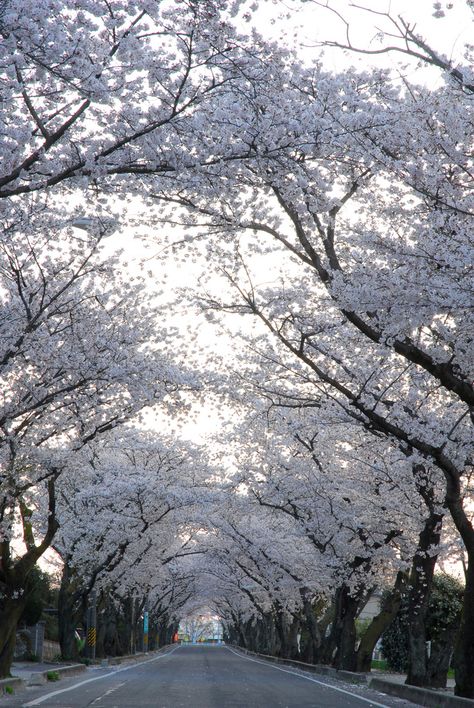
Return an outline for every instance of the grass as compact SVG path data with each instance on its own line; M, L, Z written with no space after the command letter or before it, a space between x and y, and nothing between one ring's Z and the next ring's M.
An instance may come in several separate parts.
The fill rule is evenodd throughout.
M14 689L12 686L6 685L4 688L4 693L12 695L14 693Z
M378 669L384 671L393 671L386 660L373 660L371 665L372 669ZM454 678L454 669L450 668L447 675L448 678Z
M47 680L50 681L58 681L60 678L60 676L58 672L56 671L48 671L46 675Z

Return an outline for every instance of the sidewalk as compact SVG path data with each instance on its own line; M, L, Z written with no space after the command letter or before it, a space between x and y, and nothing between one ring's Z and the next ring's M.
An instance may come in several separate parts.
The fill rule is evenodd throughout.
M406 675L386 672L373 669L367 678L368 687L386 694L399 697L421 706L427 706L433 708L474 708L474 700L458 697L454 695L454 687L455 683L454 679L448 679L446 689L434 689L413 687L405 684Z
M11 671L12 677L20 679L27 685L40 685L47 682L49 673L58 675L53 680L63 677L79 674L86 670L85 664L71 663L35 662L27 661L16 661L12 664Z
M79 674L85 671L88 667L84 664L79 663L67 662L58 663L48 662L14 661L11 667L12 678L0 679L0 697L5 688L9 686L18 690L25 686L40 685L45 684L48 680L55 681L59 679ZM125 662L131 662L138 661L149 654L148 653L138 652L136 654L97 660L92 663L89 668L94 669L101 669L118 665ZM150 656L165 650L169 648L168 645L149 653ZM47 677L49 673L52 677Z
M372 669L368 676L371 678L377 678L385 680L390 681L397 684L405 684L406 674L401 674L399 673L382 671L378 669ZM455 680L451 678L447 678L447 689L434 689L432 690L448 691L452 693L454 690L455 684Z

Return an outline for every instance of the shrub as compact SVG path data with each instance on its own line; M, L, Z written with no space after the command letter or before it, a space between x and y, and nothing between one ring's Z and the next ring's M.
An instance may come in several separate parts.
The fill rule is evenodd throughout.
M443 642L443 637L450 626L459 622L462 605L463 587L458 579L442 574L434 575L426 619L426 640L432 641L434 645L439 641ZM402 600L398 614L382 637L382 653L394 671L405 672L408 667L409 653L408 630L409 623L408 612L408 598L406 595Z
M408 630L408 600L405 596L402 601L398 613L382 637L381 647L383 655L387 661L391 669L398 672L405 672L408 667L409 653Z
M60 678L59 672L55 671L48 671L46 675L47 680L50 681L58 681Z

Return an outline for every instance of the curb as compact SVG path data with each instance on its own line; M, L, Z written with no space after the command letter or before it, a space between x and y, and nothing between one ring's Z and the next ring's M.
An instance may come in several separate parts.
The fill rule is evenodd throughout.
M115 657L108 657L102 660L101 665L104 666L111 666L118 665L125 661L134 660L140 660L146 657L150 657L161 652L166 650L175 645L166 645L160 648L149 652L141 652L134 654Z
M51 663L51 668L41 671L32 671L28 677L29 678L14 677L0 680L0 695L4 695L7 693L6 688L8 686L12 687L15 691L21 691L32 686L45 685L49 683L53 683L53 681L48 681L48 674L54 673L58 675L58 680L64 677L76 675L81 673L86 670L86 666L82 664L75 664L63 666L56 666Z
M59 674L59 679L80 674L84 672L88 669L88 665L80 663L62 666L57 666L51 663L51 667L43 671L32 671L28 678L14 677L4 679L0 679L0 697L7 694L6 688L11 687L15 692L25 690L28 686L43 685L50 683L54 683L54 681L48 681L48 674L55 673ZM141 652L136 654L110 658L100 661L103 667L118 665L125 661L136 660L140 660L150 655L157 654L173 645L167 645L157 650L147 653Z
M237 646L233 647L246 654L257 656L274 663L279 663L322 675L331 677L337 679L341 679L347 682L359 685L368 686L368 681L367 674L361 673L357 673L344 670L338 670L332 667L326 665L314 664L309 664L296 660L266 655L251 651Z
M465 708L474 706L474 701L470 699L458 697L450 694L403 684L397 684L385 679L373 678L368 681L369 688L391 695L406 699L421 706L425 706L433 708Z
M60 677L65 676L75 675L83 672L88 668L83 664L73 664L69 665L55 668L53 664L51 669L41 672L46 678L49 673L54 672L58 673Z
M17 677L12 677L10 678L0 679L0 696L9 694L11 692L6 690L9 687L14 690L21 690L24 686L24 682L21 678Z
M82 664L71 664L73 665L59 666L51 665L51 668L45 670L36 672L32 671L29 679L22 679L23 683L27 686L43 685L54 682L57 679L48 679L48 675L57 674L58 676L57 681L64 677L73 676L81 673L86 670L86 666Z

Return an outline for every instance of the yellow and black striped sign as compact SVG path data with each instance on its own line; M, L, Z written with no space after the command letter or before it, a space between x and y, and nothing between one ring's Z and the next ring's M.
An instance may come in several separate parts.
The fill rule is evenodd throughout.
M87 638L87 643L89 647L95 646L96 642L96 627L92 627L88 629Z

